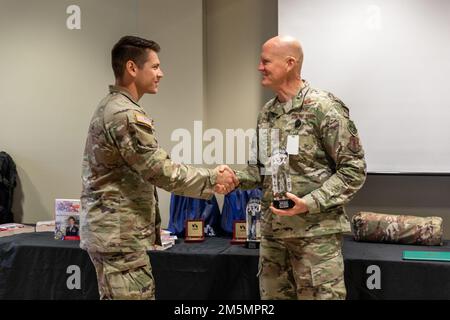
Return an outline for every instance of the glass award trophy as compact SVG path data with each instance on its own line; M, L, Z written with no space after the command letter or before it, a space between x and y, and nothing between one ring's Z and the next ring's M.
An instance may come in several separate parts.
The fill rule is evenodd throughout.
M273 201L273 206L278 209L282 209L286 210L294 207L295 203L290 199L286 197L286 192L291 192L292 190L289 162L289 154L285 150L281 149L274 152L271 158L272 182L272 188L274 200Z
M247 204L246 209L247 236L246 247L252 249L258 249L260 244L261 236L261 200L258 198L251 198Z

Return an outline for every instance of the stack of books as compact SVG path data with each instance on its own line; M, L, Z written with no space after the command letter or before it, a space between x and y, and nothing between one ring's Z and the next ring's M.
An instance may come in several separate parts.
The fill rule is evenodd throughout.
M35 230L34 226L29 226L21 224L15 223L11 223L7 224L4 224L0 225L0 237L10 236L13 235L23 233L27 233L34 232Z
M152 249L153 250L157 250L159 251L168 249L172 247L175 243L177 239L177 236L175 235L171 235L170 231L161 229L161 239L162 245L154 245Z

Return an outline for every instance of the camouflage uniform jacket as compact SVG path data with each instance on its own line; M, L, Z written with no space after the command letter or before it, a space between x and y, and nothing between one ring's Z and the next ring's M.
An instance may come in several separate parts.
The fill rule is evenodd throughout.
M343 206L351 199L364 183L366 175L366 166L363 149L360 143L356 127L349 117L349 110L340 100L330 93L312 88L306 81L304 86L292 100L282 104L275 97L265 105L259 114L257 128L257 148L258 159L257 164L249 164L244 171L236 171L242 189L263 187L262 208L262 223L261 230L262 236L278 238L309 237L350 231L350 225ZM287 217L283 217L273 214L269 208L273 199L271 175L265 175L263 171L270 167L270 158L273 148L273 128L278 134L279 148L286 149L288 135L299 136L299 145L298 154L289 154L290 173L292 184L292 193L304 199L309 209L308 213ZM261 158L261 153L268 156Z
M209 169L194 168L186 165L174 163L159 145L156 139L153 121L148 118L144 110L136 103L128 92L118 87L110 86L110 92L100 103L95 112L91 121L85 148L82 167L82 186L80 227L81 248L95 252L131 252L145 250L155 243L160 243L159 229L161 220L158 205L158 199L155 186L180 195L207 199L213 195L213 187L216 177L215 173Z

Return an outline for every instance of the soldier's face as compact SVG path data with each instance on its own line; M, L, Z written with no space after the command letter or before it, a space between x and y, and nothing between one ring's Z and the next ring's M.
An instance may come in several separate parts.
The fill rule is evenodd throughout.
M142 67L137 69L135 82L137 87L140 92L145 93L156 94L158 91L160 81L164 74L163 73L160 67L160 62L157 53L152 50L148 50L148 58Z
M258 69L262 75L262 79L261 84L265 87L271 88L276 91L280 84L284 82L287 76L288 71L286 67L286 61L278 54L274 48L270 45L265 44L262 49L260 61Z

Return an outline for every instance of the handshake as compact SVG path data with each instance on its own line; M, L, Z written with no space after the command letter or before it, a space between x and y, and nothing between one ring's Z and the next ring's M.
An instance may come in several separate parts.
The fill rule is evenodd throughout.
M217 193L222 194L227 194L232 191L239 185L239 181L234 172L231 168L226 165L220 165L214 169L215 173L217 174L216 183L214 187L214 191Z

